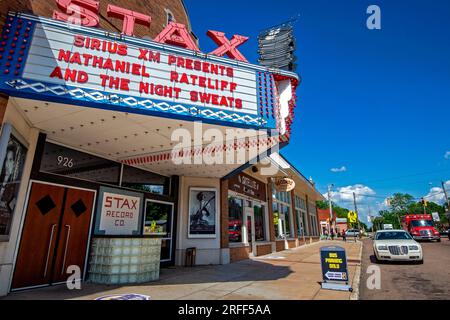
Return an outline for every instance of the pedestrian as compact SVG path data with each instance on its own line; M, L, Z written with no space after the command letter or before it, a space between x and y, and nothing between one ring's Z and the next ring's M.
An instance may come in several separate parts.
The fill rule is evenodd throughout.
M346 242L346 231L345 228L342 232L343 241Z
M334 240L335 232L334 234L334 229L331 229L331 240Z

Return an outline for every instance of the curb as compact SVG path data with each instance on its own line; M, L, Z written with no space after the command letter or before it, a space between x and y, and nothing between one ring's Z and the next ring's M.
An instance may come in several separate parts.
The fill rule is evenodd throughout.
M363 242L361 241L357 241L361 244L360 248L359 257L360 262L359 263L356 267L355 273L352 284L353 290L352 294L350 296L350 300L352 301L359 300L359 289L361 277L362 261Z

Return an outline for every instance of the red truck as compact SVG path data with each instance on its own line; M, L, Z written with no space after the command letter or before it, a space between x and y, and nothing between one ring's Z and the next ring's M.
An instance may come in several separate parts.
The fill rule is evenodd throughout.
M427 240L431 241L435 240L441 242L440 234L435 227L433 219L431 215L423 214L418 214L414 215L408 215L401 217L402 226L404 230L410 233L415 240Z

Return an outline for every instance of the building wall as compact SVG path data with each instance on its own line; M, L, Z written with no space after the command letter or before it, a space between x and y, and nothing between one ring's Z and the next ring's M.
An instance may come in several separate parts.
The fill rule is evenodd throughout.
M13 219L10 234L9 241L0 242L0 296L7 294L12 276L15 257L17 249L19 237L25 213L25 204L28 188L28 182L31 172L32 165L34 157L35 149L39 134L38 130L30 127L13 104L12 100L9 100L6 110L3 117L4 122L9 122L21 137L27 144L28 149L22 177L22 182L19 191L15 210L13 214Z
M244 260L249 259L251 254L249 246L241 246L239 247L231 247L230 250L230 262L238 262Z
M165 10L169 10L174 16L176 21L185 25L190 29L190 22L182 0L162 0L140 1L118 0L98 0L100 4L100 20L99 27L108 31L120 33L122 29L122 21L118 19L107 17L107 8L108 4L117 6L151 16L152 20L150 28L136 24L135 31L135 36L140 37L148 36L153 39L163 30L166 25L167 15ZM15 0L13 1L0 1L0 28L3 26L6 15L8 11L14 11L26 13L30 13L36 15L51 18L54 10L60 11L57 6L56 0Z
M197 251L196 265L226 264L230 261L228 248L221 249L220 224L220 203L221 199L220 184L220 179L210 178L180 177L180 186L178 210L178 222L177 229L178 231L176 245L176 265L184 265L185 259L185 249L195 247ZM213 239L191 239L188 237L189 219L189 191L191 187L206 188L215 188L218 196L216 214L216 237Z

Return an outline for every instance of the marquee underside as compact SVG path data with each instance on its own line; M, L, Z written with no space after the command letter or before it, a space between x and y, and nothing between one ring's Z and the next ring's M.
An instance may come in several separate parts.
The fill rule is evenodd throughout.
M270 137L259 132L258 141L254 138L226 140L221 143L202 142L194 133L194 122L97 109L57 103L19 98L11 98L10 102L17 108L32 126L47 134L48 140L82 151L167 176L175 175L220 178L225 176L244 165L257 154L263 153L280 142L278 137ZM209 157L217 152L223 152L224 161L235 158L241 160L218 165L194 164L194 160L202 156ZM184 133L189 132L193 148L176 148L180 141L171 139L175 129L184 129ZM209 129L215 129L214 134L226 136L227 130L236 130L238 134L243 133L243 129L237 129L233 127L213 125L202 123L202 133Z

